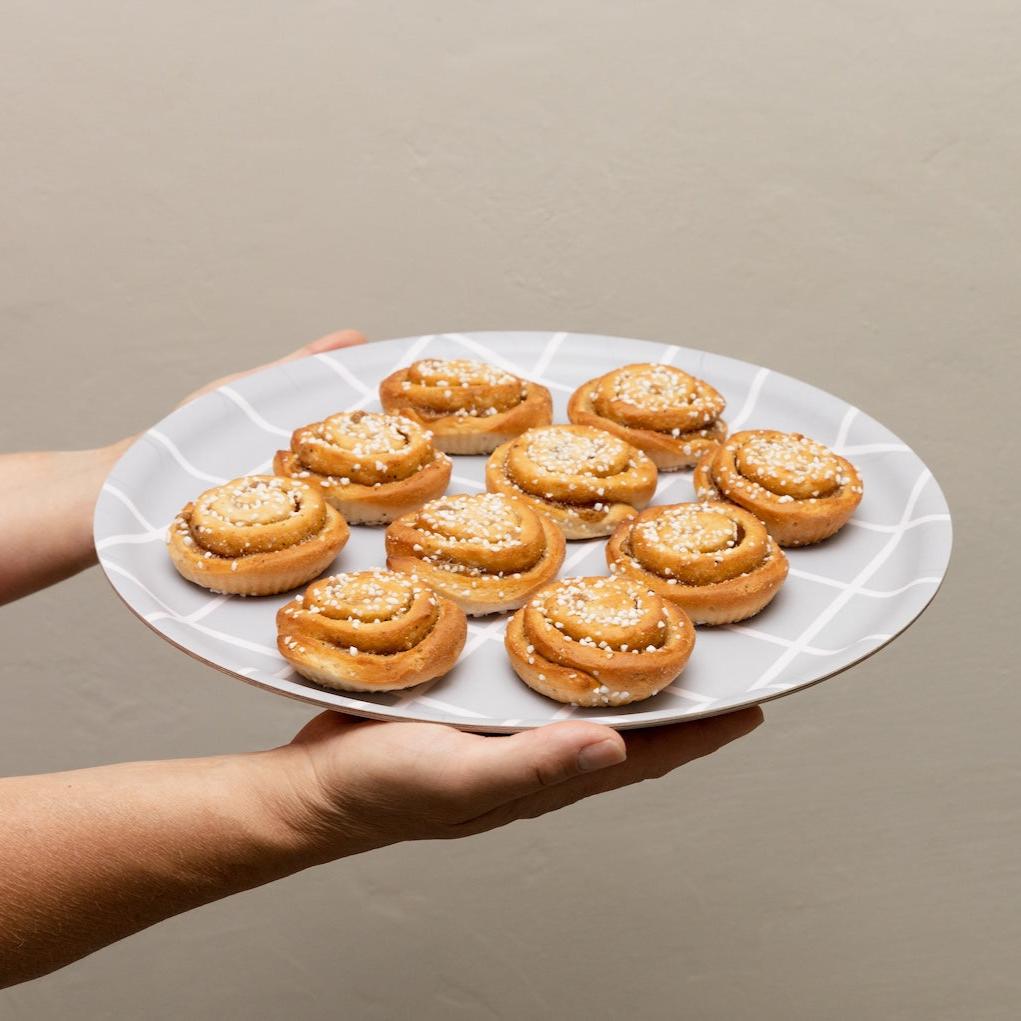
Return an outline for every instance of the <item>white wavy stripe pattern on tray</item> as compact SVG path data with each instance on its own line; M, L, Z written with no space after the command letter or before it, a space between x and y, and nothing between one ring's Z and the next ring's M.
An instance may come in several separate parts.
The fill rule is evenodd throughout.
M402 339L319 355L238 380L178 410L146 433L122 458L105 484L96 510L95 535L101 563L118 594L148 626L193 655L243 680L317 705L380 718L421 719L484 731L513 731L569 717L598 720L624 729L710 715L800 689L850 667L903 631L929 603L944 576L952 543L950 515L939 487L917 455L887 429L851 405L796 379L713 353L659 343L556 332L542 333L454 333ZM672 686L645 703L603 711L562 706L530 691L512 674L502 646L505 617L472 621L460 663L448 676L407 691L366 696L335 693L303 681L275 651L274 612L289 596L245 600L207 592L184 581L172 569L163 546L166 529L178 509L204 489L238 475L269 471L274 449L286 446L292 429L340 409L379 408L375 390L383 376L423 356L481 358L551 389L558 421L566 421L566 399L580 382L630 361L662 361L707 378L725 394L730 429L766 427L805 432L855 461L864 476L866 496L850 526L821 546L789 551L791 575L777 599L761 615L739 624L700 631L690 666ZM382 530L354 527L351 540L330 571L355 570L383 563ZM602 541L570 544L562 575L606 573ZM450 492L483 490L484 458L455 458ZM693 499L689 471L661 476L655 504Z

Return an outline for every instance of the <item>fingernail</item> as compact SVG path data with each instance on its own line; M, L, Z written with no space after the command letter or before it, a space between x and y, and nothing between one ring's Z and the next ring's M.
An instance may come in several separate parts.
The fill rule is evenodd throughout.
M621 742L610 739L604 739L584 747L578 752L577 763L580 772L588 772L606 768L623 762L626 758L626 749Z

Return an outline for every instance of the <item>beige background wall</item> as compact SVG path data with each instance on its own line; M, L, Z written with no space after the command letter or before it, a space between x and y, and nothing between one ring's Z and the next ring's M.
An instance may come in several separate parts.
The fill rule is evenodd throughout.
M741 745L663 781L460 844L399 847L322 869L170 922L52 977L0 995L0 1016L15 1018L449 1018L992 1019L1018 1016L1021 915L1016 594L1017 547L1000 546L1017 449L1016 404L1005 385L1018 366L1021 115L1021 8L1012 0L888 0L484 3L479 2L50 4L11 1L1 7L3 120L0 447L93 445L145 426L205 378L269 358L336 326L358 325L376 338L472 327L569 329L673 340L763 362L840 393L909 439L932 466L955 511L957 543L950 579L929 613L895 645L840 679L768 707L766 726ZM117 760L247 749L286 739L308 711L202 669L141 628L95 572L0 611L0 770L29 773Z

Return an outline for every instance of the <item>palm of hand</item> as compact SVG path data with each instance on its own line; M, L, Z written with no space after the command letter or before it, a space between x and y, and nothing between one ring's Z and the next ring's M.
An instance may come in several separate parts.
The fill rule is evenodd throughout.
M629 733L627 738L597 723L564 722L506 737L488 737L461 732L439 724L359 721L328 711L317 716L295 737L291 747L301 752L306 768L302 797L307 825L317 833L322 859L405 840L453 838L481 832L520 819L537 817L598 793L661 776L684 763L707 754L751 731L763 721L758 707L706 720Z

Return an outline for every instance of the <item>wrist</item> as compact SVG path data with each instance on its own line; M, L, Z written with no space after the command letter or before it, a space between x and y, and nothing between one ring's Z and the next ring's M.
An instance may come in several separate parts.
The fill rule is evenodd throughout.
M235 803L241 825L248 831L250 841L258 847L262 859L272 869L278 869L282 875L304 868L310 852L312 826L303 808L303 785L298 764L285 748L271 750L227 757L224 761L236 771L236 779L232 785L238 794Z
M81 535L77 544L80 560L74 567L76 571L95 563L97 558L92 535L92 522L96 503L105 480L119 458L134 441L135 436L129 436L105 446L55 455L64 460L62 467L66 478L73 480L73 492L69 494L68 508L78 522Z
M380 841L361 831L325 791L308 752L299 745L289 744L270 750L242 756L253 812L264 840L272 850L272 855L289 873L371 849L380 845Z

